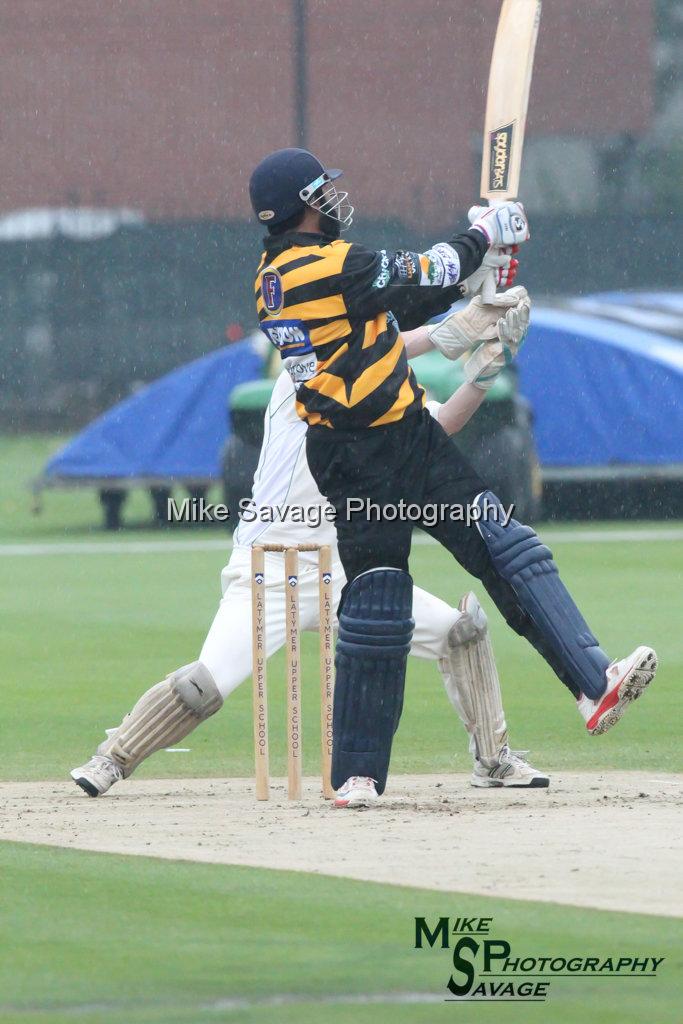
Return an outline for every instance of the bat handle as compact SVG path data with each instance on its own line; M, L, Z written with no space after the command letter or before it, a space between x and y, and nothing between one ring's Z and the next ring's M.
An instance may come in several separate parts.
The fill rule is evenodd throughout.
M487 275L482 285L481 292L482 302L485 304L490 304L494 302L496 291L496 286L495 271L491 270Z
M487 275L481 287L481 295L483 304L490 304L494 302L497 289L496 280L496 271L492 270ZM488 198L488 206L497 206L501 201L494 198Z

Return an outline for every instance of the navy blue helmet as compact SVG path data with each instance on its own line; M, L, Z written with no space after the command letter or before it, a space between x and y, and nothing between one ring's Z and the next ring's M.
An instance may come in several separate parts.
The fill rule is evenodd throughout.
M277 226L293 217L308 206L340 222L340 228L349 227L352 221L353 208L348 201L348 192L338 192L333 182L343 174L340 169L328 169L311 153L306 150L294 148L287 148L273 152L259 163L251 175L249 186L251 203L258 220L269 227Z

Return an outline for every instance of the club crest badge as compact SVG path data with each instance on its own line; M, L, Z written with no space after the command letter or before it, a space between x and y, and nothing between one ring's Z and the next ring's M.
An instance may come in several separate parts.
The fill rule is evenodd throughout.
M293 575L289 575L291 576L288 576L288 583L291 588L293 588L297 586L298 580L297 576Z
M281 277L276 268L269 267L264 269L261 275L261 294L266 311L271 315L276 315L282 310L284 299L284 291Z
M260 572L256 572L254 576L254 580L256 584L261 585L264 581L264 574Z
M327 572L323 572L322 577L323 583L328 586L331 582L331 573Z

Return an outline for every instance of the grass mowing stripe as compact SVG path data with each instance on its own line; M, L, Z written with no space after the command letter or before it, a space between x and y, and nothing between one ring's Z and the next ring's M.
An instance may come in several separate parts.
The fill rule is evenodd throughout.
M191 539L184 541L169 540L109 541L90 542L86 541L5 544L0 546L0 557L25 557L65 555L188 553L202 551L224 550L227 554L232 548L232 539L228 535L223 539ZM563 530L541 529L540 534L544 541L555 544L614 543L679 541L683 539L683 527L672 527L610 530L578 528ZM437 541L423 532L416 532L413 538L413 545L436 545Z
M106 1024L219 1020L246 1022L262 1020L319 1024L322 1005L325 1021L391 1024L452 1019L453 1008L436 1006L449 994L445 986L454 966L448 949L414 950L414 916L492 916L491 936L509 941L515 956L680 956L680 921L459 894L447 894L280 871L163 861L0 843L0 873L3 879L3 911L0 917L0 1015L3 1020L63 1022L81 1018ZM642 986L623 986L588 978L553 982L550 997L553 1024L584 1024L586 1004L600 1023L676 1020L676 968L671 959L660 968L661 978ZM504 1021L522 1024L525 1007L507 1004Z
M199 1003L190 1009L200 1014L209 1013L235 1014L246 1010L304 1006L345 1006L397 1005L403 1006L441 1004L447 1000L441 995L428 993L395 991L383 993L334 994L314 996L308 996L302 993L276 994L267 997L251 999L245 998L224 998L205 1003ZM118 1013L121 1009L121 1003L95 1003L90 1002L59 1007L60 1015L78 1016ZM20 1020L24 1013L33 1014L37 1013L50 1014L51 1010L30 1008L26 1011L19 1007L0 1004L3 1022L7 1019L3 1014L14 1013ZM176 1003L156 1003L153 1008L157 1012L169 1013L178 1007Z
M108 555L81 557L74 551L73 557L15 559L3 562L0 574L0 673L5 681L0 726L0 779L65 779L68 770L89 757L107 728L118 724L142 692L175 668L197 658L220 595L218 580L224 555L217 552L195 552L190 556L119 558ZM489 618L513 746L529 750L539 769L633 768L676 771L681 764L678 722L683 711L683 690L678 683L683 667L683 633L680 628L683 544L559 544L555 553L563 577L604 647L612 657L623 657L638 643L649 643L659 652L660 668L654 684L624 717L618 728L599 738L588 737L569 694L534 651L505 625L484 590L433 544L415 548L410 562L415 582L456 607L463 593L474 588ZM435 664L410 657L405 706L391 761L395 772L465 771L469 766L465 733L447 698ZM253 771L251 694L248 681L230 696L221 712L202 725L186 744L193 753L181 756L183 773L192 776L245 776ZM304 701L315 708L318 665L316 636L305 633L302 641ZM284 721L284 667L282 652L270 659L273 721ZM140 776L172 776L178 773L178 756L159 754L141 767ZM285 773L284 730L272 730L273 774ZM304 749L314 750L320 742L316 715L303 713Z

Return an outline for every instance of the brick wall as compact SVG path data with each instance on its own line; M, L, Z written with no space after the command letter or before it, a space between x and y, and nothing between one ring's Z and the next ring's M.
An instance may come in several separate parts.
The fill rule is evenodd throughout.
M295 143L293 20L290 0L14 0L0 5L0 213L27 206L85 204L136 206L151 218L248 216L246 183L252 165L270 149ZM355 203L367 217L395 217L418 224L434 223L443 209L462 209L477 192L476 156L498 0L308 0L309 144L322 158L345 168ZM651 0L594 0L544 4L530 110L529 131L542 134L641 134L647 123L652 99Z

